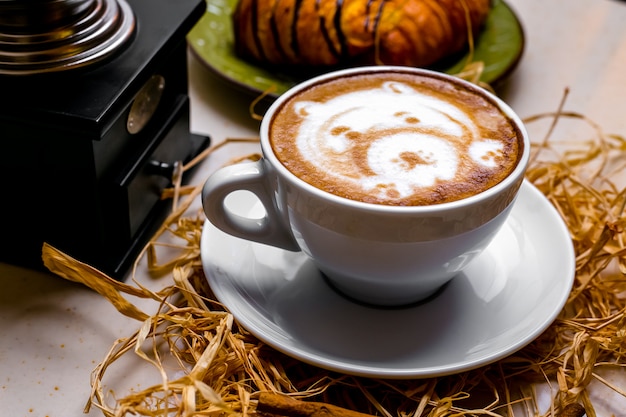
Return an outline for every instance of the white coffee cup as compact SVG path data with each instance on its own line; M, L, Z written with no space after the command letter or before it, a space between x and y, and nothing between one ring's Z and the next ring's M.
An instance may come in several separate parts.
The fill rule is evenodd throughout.
M296 86L279 97L266 112L260 127L260 140L263 157L259 161L228 166L220 169L210 176L203 187L202 202L207 218L219 229L237 237L293 251L302 251L308 255L336 289L354 300L381 306L398 306L424 300L433 294L468 265L488 245L507 219L523 180L529 157L530 143L522 121L508 105L487 91L456 78L426 70L397 67L375 66L336 71L314 78ZM269 135L271 121L283 103L301 91L326 80L352 74L397 71L437 77L476 91L493 102L516 127L519 134L520 148L517 163L509 175L491 188L461 200L429 205L402 206L368 203L343 197L321 190L299 178L287 169L272 150ZM248 218L232 212L224 202L228 195L239 190L248 190L258 197L267 212L263 218Z

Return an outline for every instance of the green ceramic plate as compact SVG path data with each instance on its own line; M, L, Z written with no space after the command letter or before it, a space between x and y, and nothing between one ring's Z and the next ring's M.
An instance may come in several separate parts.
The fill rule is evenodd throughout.
M303 80L302 75L284 72L270 71L240 58L234 54L231 14L238 0L207 0L207 11L186 37L191 49L203 63L219 75L236 86L256 95L267 91L274 85L274 96L278 96L294 85ZM511 9L501 0L494 0L492 9L484 27L475 44L474 61L482 61L485 66L480 80L493 85L504 78L514 69L522 55L524 47L524 35L520 22ZM459 73L467 61L467 56L461 56L454 60L434 69L453 74Z

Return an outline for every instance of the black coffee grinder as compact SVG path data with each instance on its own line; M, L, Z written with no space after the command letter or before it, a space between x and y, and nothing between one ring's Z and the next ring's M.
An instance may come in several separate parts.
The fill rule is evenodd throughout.
M88 263L118 279L122 279L140 250L167 213L170 203L159 199L161 191L170 185L175 164L191 159L209 144L209 138L190 133L186 46L186 35L206 10L204 0L0 0L0 257L0 261L35 268L42 268L41 245L46 242L82 261Z

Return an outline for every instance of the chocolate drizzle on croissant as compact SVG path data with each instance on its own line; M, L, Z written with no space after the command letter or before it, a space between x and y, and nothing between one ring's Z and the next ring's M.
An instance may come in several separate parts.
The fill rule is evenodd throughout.
M341 50L340 52L336 50L328 32L326 28L325 20L323 15L320 15L320 27L330 50L333 55L339 59L346 54L346 44L345 37L341 29L341 13L343 2L343 0L336 0L335 12L332 20L333 22ZM319 11L320 2L323 0L316 0L316 4Z
M490 9L490 0L239 0L233 16L236 53L244 58L268 64L307 66L334 66L353 62L418 66L426 66L462 49L467 45L468 31L467 23L471 22L471 31L476 32L483 23Z
M295 4L294 15L291 26L291 34L295 33L297 25L299 18L300 9L303 0L293 0ZM299 53L299 49L298 40L297 36L291 36L291 42L292 48L296 55L300 54ZM280 35L276 29L276 37L277 39ZM276 20L274 20L274 25L276 24Z

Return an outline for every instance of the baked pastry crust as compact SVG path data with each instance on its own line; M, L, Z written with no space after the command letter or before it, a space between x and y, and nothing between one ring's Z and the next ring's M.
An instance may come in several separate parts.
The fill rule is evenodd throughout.
M419 67L428 66L466 47L469 33L467 23L471 21L471 31L475 34L484 22L491 8L490 0L239 0L233 16L236 53L244 58L268 64L306 66L335 66L348 63L402 65Z

